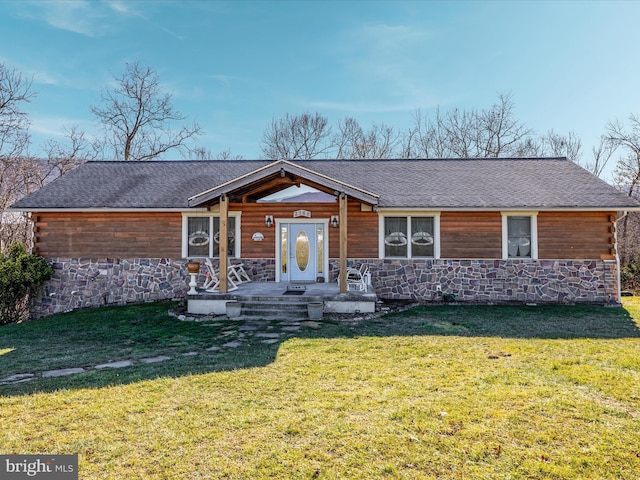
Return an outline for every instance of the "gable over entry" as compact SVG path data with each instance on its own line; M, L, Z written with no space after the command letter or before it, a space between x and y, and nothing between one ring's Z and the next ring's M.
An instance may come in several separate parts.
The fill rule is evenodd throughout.
M189 207L209 207L219 203L220 213L220 238L227 238L228 228L229 203L255 203L260 199L295 185L303 183L321 191L338 196L339 212L338 220L340 231L339 261L340 269L339 281L341 293L347 293L346 271L347 267L347 199L350 197L372 207L378 207L378 195L366 191L289 161L281 160L265 166L189 198ZM220 262L220 293L227 293L227 278L228 252L226 243L221 241L219 254Z

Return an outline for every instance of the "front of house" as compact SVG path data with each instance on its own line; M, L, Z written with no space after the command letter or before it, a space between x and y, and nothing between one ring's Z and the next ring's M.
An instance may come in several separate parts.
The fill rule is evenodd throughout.
M183 297L187 289L186 259L215 258L224 273L228 259L241 259L255 282L340 282L343 293L347 286L338 273L350 265L367 264L374 290L380 298L430 301L447 292L463 302L498 303L504 302L609 303L619 300L618 266L615 245L616 220L625 212L640 210L639 204L567 159L361 160L122 162L89 162L16 203L12 209L29 213L34 225L33 249L54 264L55 273L33 310L34 317L82 307ZM301 184L314 193L282 196Z

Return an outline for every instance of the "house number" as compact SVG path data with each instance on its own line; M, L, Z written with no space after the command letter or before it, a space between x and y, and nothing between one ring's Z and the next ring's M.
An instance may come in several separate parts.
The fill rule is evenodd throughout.
M311 212L306 210L298 210L292 213L294 218L302 217L311 218Z

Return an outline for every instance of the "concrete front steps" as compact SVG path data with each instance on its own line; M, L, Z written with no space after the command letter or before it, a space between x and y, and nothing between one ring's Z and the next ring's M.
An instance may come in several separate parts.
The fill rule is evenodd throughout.
M308 304L312 302L322 302L322 298L316 299L306 298L304 299L292 296L285 299L275 297L250 297L239 300L241 307L240 315L244 317L249 317L269 319L276 319L284 317L288 319L309 319Z
M309 288L301 295L284 294L285 290L280 286L276 292L258 291L240 293L240 290L225 294L216 293L200 292L196 295L187 295L187 310L188 314L211 315L225 315L231 318L297 319L319 319L324 314L336 313L341 314L348 314L371 313L375 312L377 297L374 293L360 293L350 292L346 294L336 294Z

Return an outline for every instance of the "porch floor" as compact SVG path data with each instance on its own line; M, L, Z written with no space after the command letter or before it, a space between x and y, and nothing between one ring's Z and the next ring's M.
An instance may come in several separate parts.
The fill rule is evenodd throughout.
M345 294L340 294L338 282L313 283L266 282L246 282L238 285L238 289L227 293L207 292L200 288L197 295L187 295L188 312L196 314L226 314L226 304L231 301L240 302L242 311L241 316L288 316L296 311L301 314L306 315L308 304L322 302L324 313L357 313L374 312L377 300L377 296L370 287L367 292L351 291ZM286 291L304 290L302 294L286 294Z
M216 292L209 292L197 287L198 297L209 296L217 298L225 297L262 296L278 296L283 295L288 289L292 290L301 288L305 291L301 296L328 297L340 296L339 286L337 282L311 283L285 282L246 282L238 285L238 289L224 294ZM350 290L346 295L351 296L360 297L368 295L375 295L370 287L367 292L362 292Z

